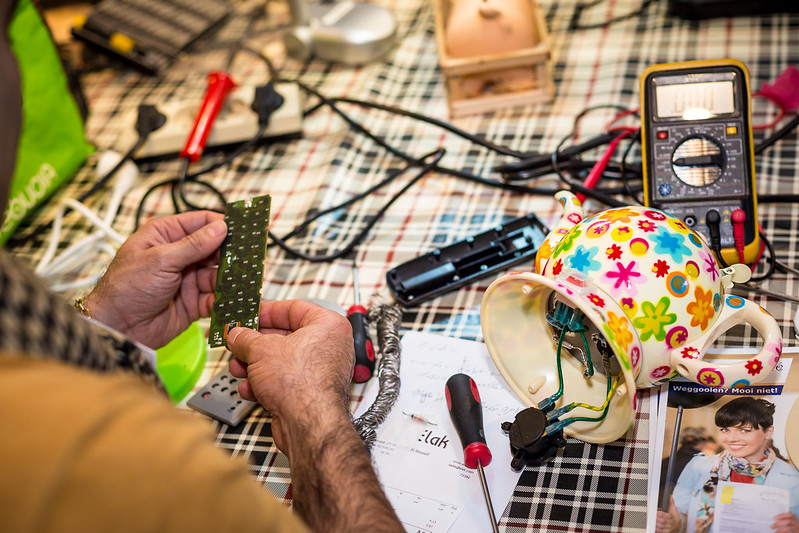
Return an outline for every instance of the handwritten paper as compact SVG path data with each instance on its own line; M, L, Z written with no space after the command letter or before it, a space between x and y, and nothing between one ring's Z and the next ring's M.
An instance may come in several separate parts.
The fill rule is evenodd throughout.
M510 468L511 455L508 438L500 428L504 421L512 422L516 414L525 407L511 391L496 369L483 343L424 333L410 332L403 337L400 369L401 387L399 397L390 414L377 431L377 438L373 451L373 462L388 498L409 533L436 533L450 531L490 531L490 520L477 471L464 466L462 445L449 417L444 394L445 383L452 374L464 373L472 377L476 383L481 397L486 440L494 458L485 471L496 517L500 517L512 494L520 475ZM377 380L372 380L355 415L359 415L369 407L377 393Z

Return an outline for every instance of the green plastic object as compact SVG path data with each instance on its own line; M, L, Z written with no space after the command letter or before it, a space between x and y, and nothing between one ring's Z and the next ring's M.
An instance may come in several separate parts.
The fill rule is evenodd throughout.
M0 226L0 244L5 242L28 214L47 199L64 183L71 178L95 148L87 141L82 118L72 95L56 48L49 31L31 0L18 0L8 31L9 39L20 69L22 100L22 127L14 172L4 217Z
M207 345L204 332L196 321L167 345L157 350L157 371L163 382L172 401L177 404L190 392L199 379L203 371L207 357Z

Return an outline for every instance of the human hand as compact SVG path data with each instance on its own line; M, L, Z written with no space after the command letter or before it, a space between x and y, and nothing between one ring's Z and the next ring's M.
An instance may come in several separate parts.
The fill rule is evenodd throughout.
M369 455L351 420L348 403L349 389L355 361L352 331L349 321L342 315L306 301L286 301L262 302L260 310L259 331L237 327L228 332L227 345L235 356L230 363L231 374L243 379L238 386L242 397L259 402L272 413L272 435L276 444L289 458L291 464L293 508L314 531L342 532L363 531L402 533L404 529L382 490L371 464Z
M230 363L230 371L235 377L247 379L239 383L239 394L246 399L257 401L273 414L272 430L276 445L290 457L292 438L298 432L314 431L323 434L337 424L349 423L348 398L354 363L354 352L352 330L348 320L341 315L312 303L300 300L262 302L260 310L259 332L244 328L234 328L228 333L227 345L235 357Z
M673 498L670 498L670 502L668 511L658 510L656 520L656 533L677 533L680 529L682 525L682 521L680 515Z
M222 214L205 211L191 211L150 220L124 242L102 278L84 301L93 318L152 348L161 348L196 320L210 315L217 272L218 250L227 233Z
M775 533L799 533L799 521L796 516L789 512L776 515L774 518L774 522L771 527L771 530L775 531Z

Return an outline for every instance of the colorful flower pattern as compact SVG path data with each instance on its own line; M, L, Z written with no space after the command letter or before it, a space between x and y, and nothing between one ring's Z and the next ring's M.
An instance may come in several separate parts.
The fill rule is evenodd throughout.
M679 219L657 210L639 207L624 207L607 210L583 219L568 211L570 219L579 219L558 242L563 232L541 246L544 253L537 258L540 273L549 277L574 276L588 278L597 289L583 293L583 298L602 315L604 333L619 357L631 364L639 386L649 386L678 375L671 366L656 365L639 374L650 353L668 353L678 349L681 357L688 361L702 358L702 349L690 344L709 330L722 313L724 304L743 304L742 298L731 301L722 294L722 272L713 254L701 238ZM770 349L768 359L752 359L746 369L752 377L764 371L764 365L773 366L779 358L779 346ZM716 386L725 381L720 369L703 368L696 376L698 381ZM624 314L619 315L608 308L609 297ZM562 201L567 210L575 205Z
M639 331L640 340L645 341L654 336L658 341L663 341L666 336L665 326L676 322L678 316L674 313L668 313L670 302L669 297L663 296L656 305L648 301L644 301L641 305L641 309L643 316L638 317L633 320L633 324Z

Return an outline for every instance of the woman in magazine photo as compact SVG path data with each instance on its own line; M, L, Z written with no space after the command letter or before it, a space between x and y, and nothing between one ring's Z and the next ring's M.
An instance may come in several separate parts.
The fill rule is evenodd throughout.
M799 533L799 471L784 459L772 445L774 404L764 399L749 397L738 397L716 410L717 441L724 449L717 455L696 455L688 464L680 475L672 495L668 512L658 511L656 525L656 533L676 533L684 531L703 533L712 531L716 497L719 481L760 485L787 490L790 495L790 511L776 515L771 523L763 524L763 532Z

